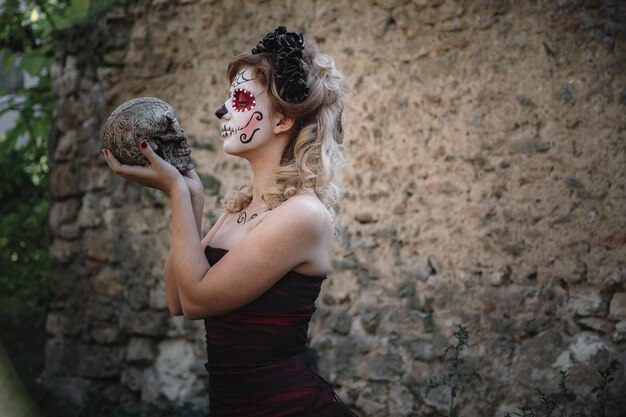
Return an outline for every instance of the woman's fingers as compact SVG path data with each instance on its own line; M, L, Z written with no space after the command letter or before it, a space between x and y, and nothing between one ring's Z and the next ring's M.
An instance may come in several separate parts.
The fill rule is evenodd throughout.
M139 147L142 153L149 161L151 165L153 165L164 162L161 157L159 157L149 144L147 140L143 139L140 143Z
M200 177L199 176L194 169L192 169L182 172L182 175L188 178L198 181L200 181Z
M148 160L150 165L146 167L122 164L116 159L108 149L103 149L102 153L107 163L113 172L125 179L139 184L145 186L161 190L169 194L180 187L186 187L184 179L176 168L172 165L164 160L157 154L154 151L146 140L141 140L139 147L141 152Z
M122 177L128 179L132 179L134 180L144 178L150 175L152 170L149 168L138 166L133 166L120 163L110 151L104 148L102 152L107 163L113 172Z

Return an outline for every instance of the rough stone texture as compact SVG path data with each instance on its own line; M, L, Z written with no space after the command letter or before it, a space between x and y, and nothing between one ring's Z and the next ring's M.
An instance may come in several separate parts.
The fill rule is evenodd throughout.
M93 28L59 38L52 82L57 97L54 127L50 138L51 254L56 266L51 278L55 296L47 326L50 333L43 381L77 403L98 394L119 401L206 402L202 324L168 316L164 302L162 266L169 247L169 203L160 193L134 186L110 173L100 155L100 129L109 113L128 98L154 95L174 105L193 149L194 162L206 188L205 232L219 215L219 198L249 175L243 163L220 152L221 141L213 111L226 99L225 67L232 55L253 47L263 33L282 23L316 40L346 74L351 95L345 144L348 161L333 272L325 284L309 334L320 372L362 416L446 415L449 391L440 388L426 398L422 387L429 378L443 374L442 355L457 322L466 324L471 332L470 348L463 354L469 367L480 371L484 382L459 393L462 415L499 415L533 396L534 387L555 388L559 368L570 368L570 387L582 402L591 400L592 376L614 356L626 364L626 216L626 120L625 9L622 2L608 0L541 2L414 0L218 2L206 0L169 1L141 0L114 8ZM613 394L626 390L623 365L617 375ZM612 402L609 416L626 407Z

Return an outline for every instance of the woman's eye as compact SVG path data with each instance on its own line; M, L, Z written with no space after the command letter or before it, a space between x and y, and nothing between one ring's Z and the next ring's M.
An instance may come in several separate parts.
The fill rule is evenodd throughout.
M254 95L250 92L245 89L241 88L237 88L233 93L232 100L232 106L235 111L241 112L251 110L256 104Z

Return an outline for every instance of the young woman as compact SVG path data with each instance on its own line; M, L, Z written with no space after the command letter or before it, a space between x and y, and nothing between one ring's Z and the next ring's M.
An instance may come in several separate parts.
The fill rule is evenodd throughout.
M343 138L342 115L346 94L343 75L337 70L332 58L319 52L315 45L304 41L303 36L280 27L266 35L250 54L234 57L227 70L230 86L228 100L215 112L220 121L224 152L248 160L252 174L251 184L225 196L225 211L205 237L200 236L204 190L194 170L181 173L160 158L146 141L141 142L141 150L151 163L148 168L122 165L105 149L103 153L112 170L126 179L164 191L170 197L172 210L172 247L165 266L165 281L168 307L173 315L183 314L189 319L204 319L207 333L210 415L214 417L229 416L253 417L306 416L356 416L338 398L328 383L309 369L304 354L308 326L322 282L330 269L336 202L340 189L339 171L345 163L340 147Z

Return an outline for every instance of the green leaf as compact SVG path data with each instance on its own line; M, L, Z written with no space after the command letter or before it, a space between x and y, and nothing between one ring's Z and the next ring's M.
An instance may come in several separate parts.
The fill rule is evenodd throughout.
M24 56L24 58L20 66L23 70L27 71L30 75L35 76L39 74L41 70L45 65L49 64L50 58L38 52L33 52Z

